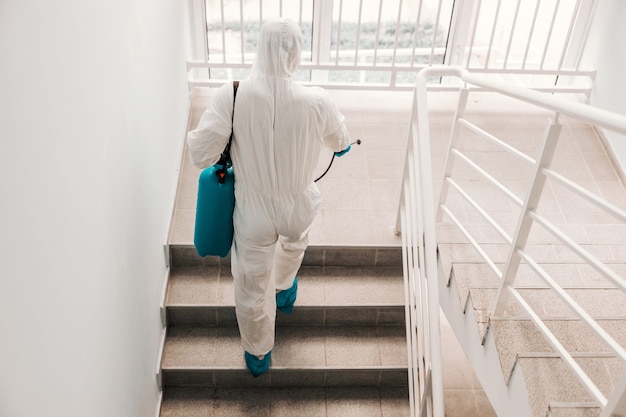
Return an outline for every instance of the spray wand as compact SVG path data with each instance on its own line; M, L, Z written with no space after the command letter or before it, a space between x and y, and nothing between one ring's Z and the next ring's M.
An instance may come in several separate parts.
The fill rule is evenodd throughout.
M335 157L337 153L333 153L332 157L328 166L324 172L318 178L313 181L316 182L318 181L326 175L330 169L334 161ZM356 144L356 145L360 145L362 143L360 139L358 139L354 142L350 143L350 146Z

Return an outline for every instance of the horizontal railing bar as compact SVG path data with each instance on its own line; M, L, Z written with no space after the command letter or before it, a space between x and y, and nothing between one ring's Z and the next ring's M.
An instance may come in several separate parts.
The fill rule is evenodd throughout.
M430 56L431 52L431 48L418 48L414 50L407 48L398 48L396 55L401 54L399 55L409 58L412 56ZM236 57L240 57L240 54L228 53L227 54L214 52L209 55L213 58L218 58L229 57L233 59ZM360 61L366 60L368 58L373 58L373 55L376 50L372 49L359 50L366 53L359 56ZM338 57L341 58L353 58L355 50L344 49L340 51ZM377 56L393 57L394 49L378 49ZM307 51L301 54L301 62L312 62L312 53ZM434 48L434 56L441 56L445 54L445 48ZM249 52L244 54L245 59L248 61L252 61L257 54L254 52ZM337 56L336 50L332 57L336 60ZM193 61L204 62L214 62L212 61L193 60ZM340 65L340 62L336 62L336 65ZM409 63L410 66L414 66L414 64ZM231 62L234 64L239 62ZM328 63L333 62L329 60Z
M519 208L523 207L524 202L501 183L488 173L479 166L467 156L457 149L453 149L450 151L463 160L492 184L505 194L511 201L518 205Z
M544 322L559 321L579 321L580 319L573 317L544 316L542 319ZM492 320L519 321L526 321L530 320L529 318L517 316L510 317L506 316L492 316ZM597 322L608 321L623 320L624 316L604 316L602 317L596 317L594 320ZM594 287L584 288L572 287L574 288L567 287L566 289L615 289L615 287L605 288L607 287ZM520 290L532 289L532 287L529 287L517 285L514 287ZM540 290L543 287L539 287ZM537 289L536 287L533 289Z
M495 91L505 96L512 97L540 107L589 122L626 135L626 116L574 101L565 101L558 97L541 93L534 90L479 76L460 67L439 65L425 68L417 76L422 78L441 77L457 77L469 84Z
M552 170L543 167L542 173L548 177L556 181L565 187L574 192L599 208L602 209L612 215L617 219L626 222L626 212L618 207L598 197L591 192L558 173Z
M313 85L318 86L324 86L324 88L335 89L373 91L414 91L414 85L407 83L397 83L391 86L387 84L371 84L353 83L349 84L343 83L324 83L302 82L300 84L309 86ZM224 78L222 79L204 79L200 80L188 79L188 87L218 87L231 80ZM562 88L556 86L549 88L537 88L534 90L547 93L588 94L590 89ZM458 86L431 84L427 86L429 92L451 92L458 91ZM472 87L471 90L475 92L487 91L489 90L478 87Z
M532 258L524 251L518 249L517 253L526 263L533 270L543 279L572 310L607 344L607 345L622 361L626 362L626 350L588 314L562 287Z
M513 97L558 113L581 119L626 135L626 116L621 115L588 105L576 102L564 101L559 98L516 86L509 85L505 83L476 76L466 71L461 69L461 73L465 73L461 76L468 83L495 90L507 96Z
M549 329L541 319L527 303L518 291L508 285L507 288L511 294L517 301L522 308L529 316L535 325L545 338L561 356L561 357L574 373L574 374L585 387L592 396L603 406L607 405L607 400L597 387L576 361L569 353L556 337Z
M302 62L297 69L302 70L326 70L349 71L384 71L407 72L417 73L420 70L427 67L412 67L405 65L397 64L394 66L385 64L369 65L356 65L348 64L344 65L326 64L321 64ZM248 69L252 68L252 63L244 64L240 63L236 64L225 64L216 62L214 63L199 63L187 66L189 69L194 68L215 68L238 69Z
M488 221L491 226L497 231L506 242L512 243L512 237L503 229L495 221L483 208L462 189L460 185L455 182L452 178L448 177L447 176L446 181L461 194L470 205L476 209L483 218Z
M359 69L367 69L378 68L386 70L390 68L398 68L405 71L418 72L425 68L430 68L427 63L419 65L408 63L400 63L390 64L377 62L369 65L361 64L341 63L335 64L331 62L326 64L322 63L319 64L304 60L302 60L298 69L311 69L330 70L338 68ZM497 74L526 75L572 76L582 76L587 77L595 75L595 71L563 70L535 70L519 69L477 68L472 70L473 74ZM213 61L191 60L187 62L187 68L251 68L253 58L253 54L249 59L250 63L233 62L233 63ZM222 55L216 55L215 58L220 58ZM584 89L582 87L577 88L578 90ZM583 87L588 90L590 87Z
M574 358L607 359L616 358L615 354L608 352L570 352L570 355ZM555 352L520 352L516 355L519 357L526 358L558 358L561 356ZM543 319L544 323L547 320Z
M502 280L502 273L497 266L489 256L482 248L480 245L472 236L446 205L441 205L441 208L456 225L461 231L469 241L479 254L496 274L499 279Z
M351 84L339 83L318 83L311 82L307 83L298 83L307 86L322 86L326 89L333 90L360 91L413 91L414 89L413 84L398 84L394 85L384 84L365 84L355 83ZM191 88L198 87L219 87L228 82L228 79L215 79L213 80L193 81L189 81L187 85ZM428 90L431 91L454 91L452 89L442 89L436 90Z
M626 281L616 273L583 248L569 237L558 229L548 220L534 211L529 211L528 214L536 223L540 225L569 248L572 251L584 260L598 272L610 280L616 285L622 289L626 290Z
M489 133L467 120L459 117L458 122L464 126L488 140L492 143L512 154L514 156L523 161L533 165L537 162L532 158L520 151L514 147L506 143L499 138Z

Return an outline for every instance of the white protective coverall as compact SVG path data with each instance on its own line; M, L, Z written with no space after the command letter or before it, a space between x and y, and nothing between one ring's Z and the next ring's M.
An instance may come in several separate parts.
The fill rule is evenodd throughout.
M299 65L303 37L298 25L289 19L273 19L264 24L259 35L257 51L250 78L241 82L237 93L234 118L234 136L231 149L235 179L234 242L231 254L231 267L234 280L236 311L243 349L254 356L263 356L273 349L274 341L276 306L275 292L290 288L301 264L308 241L308 232L321 203L321 195L313 180L322 145L336 152L346 149L351 142L342 116L327 93L321 88L300 86L290 78ZM233 106L233 83L226 83L216 93L195 130L188 134L188 144L192 163L201 168L215 164L229 139Z

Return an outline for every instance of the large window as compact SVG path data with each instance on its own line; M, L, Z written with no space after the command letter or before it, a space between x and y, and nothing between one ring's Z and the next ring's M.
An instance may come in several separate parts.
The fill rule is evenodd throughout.
M193 49L192 53L190 81L201 80L217 83L230 79L247 77L253 60L259 28L264 20L278 16L290 17L301 25L305 42L301 68L295 75L296 80L331 86L366 88L411 88L416 72L425 67L439 64L460 65L473 71L493 74L500 77L513 76L519 81L542 80L548 85L555 85L560 77L593 76L593 71L582 66L584 46L597 0L371 0L189 0Z

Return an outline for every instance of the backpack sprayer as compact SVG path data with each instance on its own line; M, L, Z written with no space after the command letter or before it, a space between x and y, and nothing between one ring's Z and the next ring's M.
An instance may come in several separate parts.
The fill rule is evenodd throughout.
M331 167L334 161L335 157L338 153L337 152L333 153L333 154L329 164L325 171L316 179L313 181L315 182L319 181L322 178L327 174ZM358 139L354 142L350 143L350 146L356 144L356 145L360 145L362 143L360 139Z

